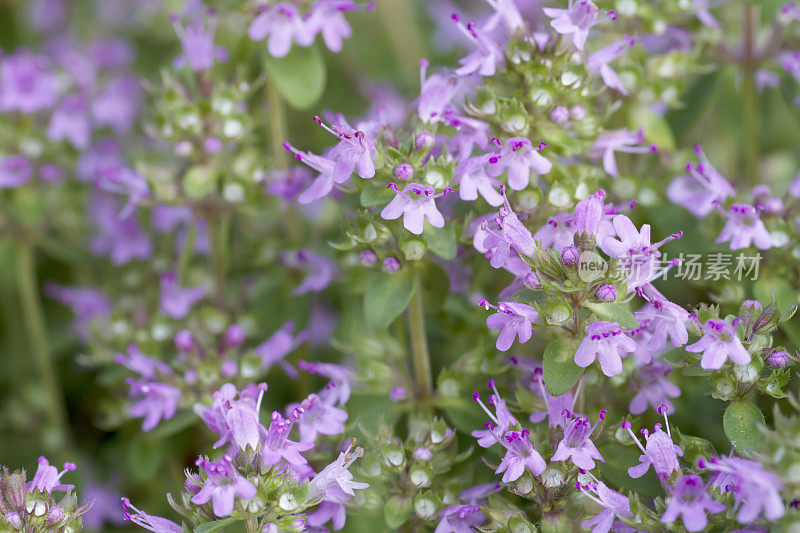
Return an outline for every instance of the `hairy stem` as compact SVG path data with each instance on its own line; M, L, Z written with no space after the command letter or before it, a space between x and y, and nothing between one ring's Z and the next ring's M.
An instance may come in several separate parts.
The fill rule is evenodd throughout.
M416 393L419 398L426 398L432 395L433 389L433 383L424 318L424 311L423 292L419 269L414 267L414 292L408 308L408 316L412 350L414 374L417 389Z
M288 167L289 161L286 151L283 147L283 143L287 140L288 136L286 124L286 118L284 106L280 95L276 87L272 81L268 80L266 86L267 95L269 110L269 125L270 129L269 134L271 142L271 150L275 168L280 169L284 169Z
M743 151L745 176L749 183L757 183L759 144L758 104L755 77L757 65L757 59L755 53L755 47L757 15L755 6L750 3L743 3L743 28L742 59L743 75L741 88L742 102L743 134Z
M220 309L227 310L226 277L227 261L226 257L227 253L227 226L226 215L222 215L218 212L213 212L212 216L209 216L207 220L210 244L210 259L213 276L214 290L214 299L216 304Z
M58 440L62 447L68 436L68 419L66 407L63 395L51 356L47 339L47 329L36 277L35 249L32 243L24 240L20 245L17 257L18 277L18 286L25 327L30 341L34 359L44 393L47 397L48 413L51 425L58 431Z

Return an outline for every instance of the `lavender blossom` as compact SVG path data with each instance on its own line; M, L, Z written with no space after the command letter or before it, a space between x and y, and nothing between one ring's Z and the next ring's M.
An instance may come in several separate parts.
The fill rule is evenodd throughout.
M442 510L439 515L440 521L433 533L471 533L475 531L475 526L479 526L486 521L486 517L481 510L479 505L462 505L458 504L449 506Z
M483 76L494 76L498 65L504 58L504 53L500 46L493 40L474 23L470 22L465 25L460 21L460 17L455 12L452 16L453 20L464 35L476 46L476 50L458 61L462 65L454 72L460 76L466 76L477 73Z
M198 459L197 463L208 477L199 492L191 498L192 503L202 505L211 501L214 514L218 517L227 517L233 512L235 499L237 497L243 500L250 500L256 495L257 489L253 484L236 471L231 458L226 455L219 461L212 461L202 458Z
M542 143L535 149L529 139L520 137L508 138L502 147L496 161L490 163L486 171L490 177L497 177L507 170L509 188L516 190L523 190L528 186L531 172L541 175L549 173L552 168L552 163L539 153L545 143ZM492 142L499 145L499 140L493 139Z
M689 174L681 176L672 181L667 189L667 196L670 201L684 207L697 217L702 218L706 216L713 210L716 203L721 203L735 192L731 185L715 168L707 158L701 147L697 145L694 150L701 160L700 164L694 165L687 163L686 168Z
M138 526L155 533L180 533L183 531L180 525L167 519L147 514L137 508L131 504L129 498L122 498L122 503L125 510L123 518ZM129 510L134 510L132 515Z
M254 349L254 353L261 361L262 368L266 370L270 368L275 364L279 364L290 377L297 377L297 371L284 358L301 344L307 340L309 336L308 331L302 331L295 335L293 334L295 327L294 321L287 321L267 339Z
M572 37L573 44L579 50L583 50L586 41L591 28L603 21L616 19L616 13L612 11L604 12L598 8L592 0L569 0L567 9L543 8L544 13L553 20L549 23L558 33ZM602 13L606 15L601 18Z
M22 155L11 155L0 159L0 189L11 188L16 188L26 184L30 181L33 175L33 170L29 159Z
M631 437L642 452L639 458L640 464L629 468L627 473L633 478L638 478L644 475L649 469L651 465L658 477L667 480L676 472L680 473L681 469L677 457L683 455L683 450L673 443L669 426L667 421L667 433L661 430L661 425L656 423L653 434L648 433L646 429L641 430L645 440L645 446L643 447L632 431L630 422L626 421L622 423L622 427L627 430ZM666 409L662 407L658 411L663 414L666 422Z
M585 368L597 359L600 364L602 372L607 376L614 376L622 372L622 358L637 349L637 343L625 333L616 322L594 321L585 328L586 335L579 346L574 356L575 363L579 366Z
M703 353L700 364L703 369L719 369L729 359L736 364L745 365L750 363L751 357L736 334L737 319L732 323L718 319L709 319L702 325L703 335L697 342L685 347L686 351L693 353Z
M181 396L180 390L173 386L168 384L143 380L138 381L132 378L128 378L129 392L130 396L136 400L130 407L130 415L135 418L143 417L142 430L149 431L153 429L163 420L168 420L175 415Z
M501 330L496 342L496 348L501 351L508 351L517 336L521 344L527 342L532 337L532 323L539 321L539 314L535 308L526 304L515 302L500 302L496 308L485 301L480 302L488 311L489 307L496 309L495 313L489 316L486 321L487 327L494 330Z
M220 436L219 440L214 443L214 449L228 443L236 447L229 451L235 454L239 449L244 450L249 448L255 450L266 436L267 430L259 423L259 411L264 392L267 388L266 384L262 384L257 387L258 393L256 399L245 389L238 391L234 385L229 383L224 385L212 395L213 401L210 407L195 406L195 410L209 428Z
M499 180L489 177L486 171L486 166L493 156L489 154L470 158L460 164L456 171L456 176L459 176L459 196L462 200L469 201L477 200L479 192L489 205L497 207L504 203L504 198L495 188L500 186Z
M587 63L587 71L600 75L605 85L610 88L618 91L624 95L628 94L619 77L616 73L609 65L609 63L628 51L635 43L635 39L627 35L608 46L601 49L589 56Z
M409 231L418 235L423 233L425 220L434 228L444 228L444 218L438 210L434 200L448 193L451 189L446 189L442 193L436 194L434 188L429 185L412 182L406 185L402 191L393 183L389 185L396 193L395 197L381 212L381 217L386 220L392 220L403 216L403 225Z
M734 507L737 511L737 520L743 524L748 524L755 520L762 513L766 520L773 522L782 517L785 511L780 492L783 488L783 484L775 473L767 471L759 462L732 456L711 458L708 463L700 465L714 472L713 487L733 493L734 499Z
M352 34L352 29L344 16L345 12L365 9L370 10L374 9L376 2L370 2L366 4L359 4L351 0L317 0L311 7L307 19L308 26L314 34L320 33L325 44L330 51L336 53L341 51L344 40L349 38Z
M172 15L171 20L183 48L183 52L175 61L176 68L180 68L187 64L192 71L198 72L210 69L214 64L215 60L224 61L227 57L227 51L222 47L214 47L214 37L216 29L216 18L214 10L210 10L206 21L199 17L183 26L178 15Z
M98 290L88 287L68 287L52 282L47 282L44 287L45 295L56 300L62 304L71 308L74 315L74 327L80 337L87 340L90 334L89 327L94 320L104 321L108 319L111 313L112 305L111 300Z
M363 456L363 449L359 448L352 450L352 445L344 452L340 453L337 459L315 475L309 484L309 494L311 498L316 497L326 493L329 489L334 487L351 496L355 495L354 490L368 488L369 484L361 482L357 482L353 480L353 476L348 469L357 458Z
M562 462L569 459L577 467L588 471L595 467L595 460L605 462L591 439L591 435L605 416L606 410L601 410L597 421L592 427L590 418L579 416L574 417L568 414L564 426L564 435L551 459L552 462Z
M515 481L520 478L527 468L534 475L539 475L544 471L546 464L539 452L532 445L528 437L529 431L525 429L521 432L514 431L508 432L498 441L507 451L504 457L495 472L497 474L504 472L502 479L503 483L509 483Z
M728 211L722 213L727 217L727 221L716 241L718 243L730 241L730 250L736 250L746 248L753 245L760 249L768 249L773 246L772 238L759 216L760 209L743 203L733 203Z
M207 288L203 286L184 288L180 286L177 272L167 272L160 275L160 285L159 308L161 312L168 316L177 320L180 320L186 317L195 303L204 298L207 292Z
M76 94L71 94L66 96L52 114L46 133L48 139L52 142L57 142L63 139L68 140L73 147L79 150L87 149L90 145L92 128L89 119L87 100L83 96Z
M267 49L273 57L285 57L289 52L293 42L304 47L310 46L314 41L315 33L309 22L305 20L299 12L297 7L289 3L282 2L270 6L264 5L260 6L261 13L252 21L247 31L249 37L254 41L261 41L268 37Z
M648 364L638 369L637 373L633 378L633 387L637 392L630 402L628 407L630 414L639 415L647 409L648 405L657 411L664 406L665 414L672 414L675 409L669 399L679 397L681 392L678 386L668 381L665 377L673 370L670 365L659 360L654 360Z
M702 478L695 474L684 474L675 483L668 500L666 509L661 518L662 523L671 524L680 516L687 531L693 532L700 531L706 528L708 521L707 514L715 514L725 510L726 506L711 499L708 494Z
M300 454L314 447L313 442L295 442L288 438L296 419L303 413L296 408L288 419L282 417L278 411L274 411L271 416L271 421L263 445L261 457L263 464L267 466L274 466L279 464L282 460L293 466L304 466L308 461Z
M302 249L300 250L288 251L281 254L280 259L283 264L288 267L302 270L306 272L306 276L302 282L293 290L293 294L297 296L311 292L317 293L325 289L336 275L338 275L338 270L335 263L327 257L315 254L307 250Z
M25 114L30 114L50 108L56 103L59 93L59 84L57 78L50 70L49 62L42 56L36 55L25 49L21 49L12 55L7 55L0 59L0 111L6 112L13 111L18 111Z
M290 405L286 408L290 416L295 408L300 407L296 422L298 427L300 440L304 442L315 442L318 434L329 435L336 435L344 432L344 424L348 417L347 411L334 407L328 399L315 394L311 394L299 404Z
M518 421L507 408L505 400L502 399L496 389L494 380L490 380L488 387L494 391L488 398L489 405L495 409L495 415L482 402L478 393L473 393L473 400L479 404L493 422L484 426L488 429L472 431L471 436L478 439L477 444L484 448L490 447L498 442L498 435L503 435L508 431L510 427L518 425Z
M38 457L38 467L33 479L27 485L28 491L32 493L36 491L49 494L55 491L60 491L64 492L73 489L74 485L60 483L60 479L68 472L75 471L77 467L74 463L68 462L63 464L63 470L59 472L57 467L51 465L45 456Z
M582 528L587 529L592 526L592 533L608 533L614 526L614 522L617 517L628 518L634 517L630 508L629 499L621 494L609 488L603 483L595 478L594 481L584 485L576 481L576 486L583 494L602 508L602 511L594 517L581 523Z

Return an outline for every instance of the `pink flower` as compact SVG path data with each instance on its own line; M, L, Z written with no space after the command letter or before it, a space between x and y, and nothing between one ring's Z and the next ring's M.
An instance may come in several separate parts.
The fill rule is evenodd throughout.
M703 353L700 364L703 369L720 369L728 358L736 364L745 365L750 363L751 357L736 334L736 318L734 324L718 319L710 319L702 327L705 334L697 342L685 347L686 351L694 353Z
M567 9L547 8L542 9L546 15L553 19L550 24L558 33L572 37L572 41L576 48L583 50L590 29L601 22L608 19L616 20L616 13L612 11L604 12L598 8L592 0L570 0ZM604 17L600 18L599 15L605 13Z
M619 323L614 322L594 321L585 328L586 335L579 346L574 356L575 363L581 367L588 367L596 358L599 362L603 373L607 376L614 376L622 373L622 358L637 349L637 343L620 329Z
M419 235L423 233L425 220L434 228L442 228L444 224L444 218L435 205L435 200L451 190L446 188L442 193L436 194L434 188L429 185L412 182L406 185L402 191L398 189L396 184L390 184L390 188L394 190L396 194L395 198L381 211L381 217L386 220L392 220L403 216L403 224L406 229L414 234Z

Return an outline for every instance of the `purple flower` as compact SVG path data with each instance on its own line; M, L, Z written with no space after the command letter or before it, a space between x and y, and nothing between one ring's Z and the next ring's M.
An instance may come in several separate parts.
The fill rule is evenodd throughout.
M249 447L255 451L266 435L266 430L259 422L259 411L264 392L268 387L263 383L255 388L258 392L255 398L249 388L238 392L234 385L227 383L212 395L213 401L210 407L195 406L195 410L209 428L220 436L219 440L213 444L215 449L229 442L237 448L229 451L235 453L238 449L245 450Z
M71 143L73 147L79 150L83 150L89 148L91 137L91 125L89 120L87 100L82 96L77 94L71 94L64 97L61 103L52 114L46 134L48 140L55 142L65 139Z
M577 49L583 50L590 29L601 22L608 19L617 19L614 11L602 12L592 0L569 0L568 9L543 8L544 14L553 19L550 24L558 33L572 37L572 42ZM600 18L599 15L605 13L604 17Z
M298 269L306 272L306 276L302 282L291 292L296 296L311 292L315 293L320 292L326 288L334 277L339 273L335 263L329 258L316 254L304 249L297 250L284 252L280 256L280 260L282 264L290 268Z
M337 53L341 51L344 39L349 38L352 34L352 30L344 16L344 12L365 9L372 10L376 2L370 2L363 5L358 4L351 0L318 0L312 6L308 14L307 25L314 34L321 33L324 42L330 51Z
M471 157L459 165L456 170L456 174L459 178L459 196L462 200L469 201L475 201L478 197L478 192L484 198L489 205L497 207L504 203L504 197L494 188L500 186L500 182L496 179L489 177L486 172L486 166L491 158L496 157L486 153L486 155Z
M635 45L635 39L627 35L608 46L601 49L589 56L587 63L587 70L595 74L599 74L607 87L614 89L626 96L628 93L617 74L609 65L610 62L616 59Z
M600 223L603 219L605 205L604 200L606 193L603 189L599 190L580 201L576 205L574 209L574 217L571 222L571 226L577 234L585 233L592 236L596 234Z
M667 196L670 201L684 207L697 217L702 218L706 216L713 210L715 203L722 202L728 197L734 194L734 190L730 183L719 173L707 158L700 145L696 145L695 150L701 161L698 165L687 163L686 168L689 174L681 176L672 181L667 189Z
M678 479L671 490L666 509L661 518L661 523L671 524L680 516L687 531L694 532L704 530L708 522L707 513L715 514L725 510L726 506L711 499L707 493L705 483L697 474L685 474Z
M681 392L678 386L668 381L666 377L672 370L671 366L659 360L654 360L650 363L639 368L632 380L632 386L638 392L629 403L629 412L634 415L638 415L644 412L649 405L655 410L659 410L663 405L666 414L674 413L674 408L669 398L679 397Z
M622 358L637 349L637 343L620 329L619 323L613 322L599 321L595 320L585 328L586 335L579 346L574 356L574 360L577 365L585 368L597 359L600 364L602 372L607 376L614 376L622 373Z
M207 288L203 286L192 287L188 288L182 288L179 282L177 272L167 272L160 275L160 285L159 308L161 312L168 316L177 320L180 320L186 317L195 303L204 298L207 292Z
M527 342L532 337L532 324L540 319L537 310L529 305L516 302L500 302L496 308L485 301L480 302L487 310L491 307L496 309L495 313L489 316L486 321L487 327L494 330L501 330L496 342L496 348L501 351L508 351L517 336L521 344Z
M313 374L320 375L328 378L334 386L331 390L334 391L332 395L340 406L346 404L351 394L351 387L354 380L353 374L353 370L345 366L332 363L312 362L298 361L298 367L302 370L307 371Z
M305 47L309 46L314 42L315 33L309 23L299 14L297 7L289 3L280 3L270 6L260 5L261 12L252 22L248 28L248 36L255 41L261 41L268 37L267 47L270 54L275 57L283 57L288 54L293 42Z
M196 72L210 69L214 64L215 59L223 62L227 57L227 52L223 47L214 47L214 37L216 29L216 17L213 10L209 10L207 22L200 18L191 21L184 27L181 23L178 14L171 17L173 26L183 48L183 52L175 61L176 68L180 68L187 63L191 70Z
M94 501L93 505L83 516L83 526L92 530L101 530L105 524L114 524L118 525L124 523L124 519L119 513L116 505L120 500L120 496L115 483L101 484L94 481L90 481L85 485L81 491L81 495L87 501Z
M339 124L334 124L330 127L323 123L319 117L315 116L313 120L327 131L340 139L339 143L327 155L335 161L335 165L333 169L333 179L337 184L346 181L355 170L362 179L369 179L375 176L375 166L372 158L376 151L373 140L369 134L352 128L345 123Z
M22 155L12 155L0 159L0 189L7 188L17 188L27 183L32 178L33 172L31 164L28 158Z
M440 521L433 533L474 533L475 527L484 523L486 518L479 505L462 505L459 504L446 507L440 512L439 517Z
M74 327L82 339L89 339L89 326L95 319L106 320L110 315L112 307L111 301L98 290L87 287L73 287L63 286L53 282L49 282L44 285L44 294L58 301L62 304L71 308L74 315Z
M108 254L113 265L124 265L135 259L148 259L152 253L152 246L148 234L143 231L134 213L122 218L118 215L120 204L115 198L107 195L92 195L90 202L90 217L95 223L97 227L97 232L91 240L90 248L94 254Z
M645 440L645 446L642 445L631 429L631 423L626 421L622 423L622 427L627 430L631 437L642 452L639 458L640 464L629 468L628 473L631 478L638 478L644 475L652 465L655 472L659 478L668 479L676 472L682 472L677 457L683 455L682 449L673 443L668 423L667 424L667 433L663 432L660 424L655 424L653 434L648 433L646 429L641 430ZM666 421L666 409L658 409L664 415Z
M124 167L108 167L103 169L94 179L93 184L100 190L128 197L128 201L120 211L120 218L126 218L132 213L139 202L150 195L150 191L149 186L145 178L130 168Z
M417 113L420 119L425 123L439 122L444 116L446 110L455 96L459 88L457 80L453 78L437 74L427 76L427 70L429 63L425 58L419 61L420 71L420 96L417 103Z
M74 463L68 462L63 464L63 469L60 473L55 466L50 465L49 461L43 456L38 457L38 465L37 470L32 481L27 483L27 490L32 493L36 490L42 493L50 494L54 491L67 491L73 489L74 485L60 483L60 479L68 472L75 471L77 467Z
M720 319L709 319L702 327L704 334L697 342L685 347L686 351L693 353L703 353L700 364L703 369L720 369L729 357L732 362L741 365L750 364L751 357L736 334L737 318L732 324Z
M83 152L78 160L76 171L78 178L83 181L90 182L100 178L101 175L108 169L124 166L120 144L116 139L109 137L100 140L96 142L88 149Z
M448 145L451 152L457 155L457 160L464 161L470 157L475 147L485 150L488 146L489 141L488 134L490 127L486 122L474 118L463 116L458 116L451 107L445 113L445 118L444 122L449 126L456 129L457 133L453 136Z
M532 445L528 437L529 431L525 429L521 432L512 431L506 433L503 438L498 441L507 451L504 457L495 472L497 474L504 472L502 479L503 483L509 483L515 481L521 477L526 468L534 475L538 475L542 473L547 465L539 453Z
M298 202L302 204L307 204L324 197L332 190L334 183L342 183L348 179L349 175L344 177L340 176L336 178L342 181L336 181L333 174L335 163L332 159L325 157L316 155L310 152L301 152L288 143L284 143L284 148L289 151L295 154L295 158L320 173L306 190L298 196Z
M57 101L59 90L59 83L54 74L50 72L48 62L44 57L36 55L25 49L21 49L12 55L4 56L0 62L0 111L19 111L26 114L34 113L52 107Z
M620 130L612 133L602 134L598 136L596 141L591 150L595 157L601 157L603 162L603 167L608 174L615 177L619 177L619 174L615 157L615 152L632 153L648 153L657 151L656 145L640 146L643 142L644 138L644 131L640 129L636 131Z
M264 441L261 456L263 464L267 466L275 466L283 460L290 465L299 466L307 464L307 460L299 453L309 450L315 445L311 442L297 442L287 439L298 416L303 413L296 408L288 419L282 417L278 411L274 411L271 416L271 422Z
M730 241L730 250L737 250L754 245L760 249L768 249L773 246L772 239L763 222L759 217L759 208L741 203L733 203L728 212L721 211L728 218L722 231L715 242L720 243Z
M156 533L180 533L183 531L180 525L167 519L147 514L132 505L127 498L122 498L123 507L126 511L123 515L124 519L149 531ZM134 514L129 513L128 510L133 510Z
M442 193L436 194L434 188L429 185L412 182L406 185L401 192L393 182L390 186L396 193L395 197L381 212L381 217L386 220L392 220L403 216L403 225L409 231L418 235L423 233L425 220L434 228L442 228L444 224L444 218L437 208L434 200L448 193L451 189L446 189Z
M323 527L328 521L332 522L333 529L337 531L344 527L346 520L346 507L345 503L353 498L337 487L330 487L326 493L322 501L314 512L309 514L306 520L309 525L318 528Z
M237 497L243 500L253 499L257 492L256 487L239 473L233 465L230 457L226 455L221 460L216 462L201 458L197 460L197 465L201 467L208 477L199 492L191 498L192 503L200 506L212 500L212 507L214 514L218 517L228 516L233 512L235 499Z
M478 439L477 444L484 448L488 448L498 442L498 435L502 435L506 433L511 426L517 426L518 422L508 409L505 401L500 396L495 386L494 380L489 380L489 388L494 391L489 397L488 402L495 410L495 415L483 404L478 393L473 393L473 400L477 402L487 414L494 424L488 423L484 426L488 429L482 430L476 430L471 433L472 437Z
M583 494L602 508L602 511L594 517L581 523L581 527L585 529L592 527L592 533L608 533L613 528L616 517L631 518L633 515L630 508L629 499L621 494L609 488L599 480L594 479L594 481L585 485L576 482L576 486Z
M254 353L261 361L262 368L266 370L278 363L290 377L297 377L297 371L289 363L285 361L285 357L297 347L308 339L309 333L303 330L296 335L292 334L296 326L292 320L286 322L266 340L254 349Z
M680 348L688 342L688 332L685 324L689 317L689 313L680 306L669 301L652 286L648 284L639 293L648 300L648 304L633 314L640 324L647 323L649 328L654 332L647 345L647 349L654 352L663 349L667 344L667 336L673 347Z
M595 460L605 462L591 439L591 435L605 415L606 411L601 409L597 422L592 427L590 418L580 416L574 417L569 414L564 426L564 435L550 461L565 461L569 458L576 467L589 471L595 467Z
M141 100L141 89L137 79L130 76L119 76L110 80L104 87L101 92L92 99L91 106L92 116L97 126L108 126L116 132L121 134L129 131L134 124Z
M460 76L466 76L477 73L483 76L494 76L497 66L504 58L504 52L500 46L477 26L475 23L471 22L464 25L457 14L453 13L451 17L463 34L476 46L476 50L465 57L458 60L461 66L454 72Z
M726 457L711 458L708 464L701 465L716 473L713 482L714 488L732 492L734 497L734 508L738 509L737 519L740 523L745 524L752 522L762 513L766 520L773 522L782 517L785 511L780 492L783 486L779 478L775 473L764 470L763 466L755 461L732 456Z
M328 465L313 478L309 483L309 496L312 498L325 494L329 489L334 488L339 490L351 496L355 495L354 489L365 489L370 486L366 483L353 481L353 476L348 469L357 458L363 456L363 449L359 448L352 450L352 445L344 452L340 453L337 459Z
M344 423L348 417L347 412L334 406L316 394L311 394L299 404L290 405L287 410L290 414L295 408L300 407L296 422L298 426L300 442L315 442L318 434L331 435L336 435L344 432Z
M163 420L168 420L175 415L181 396L181 391L174 386L162 383L128 378L129 394L135 401L130 408L130 415L135 418L143 417L142 431L149 431L153 429Z
M534 149L530 139L519 137L508 138L502 147L496 161L490 163L487 170L489 177L497 177L507 170L509 188L516 190L523 190L528 186L531 172L541 175L549 173L552 168L552 163L540 154L544 142ZM492 142L499 145L499 140L493 139Z
M481 233L486 234L480 243L479 251L483 250L492 252L490 263L492 267L497 268L503 267L515 271L515 275L523 275L530 271L530 267L522 263L526 268L517 269L507 263L513 259L523 262L512 252L512 248L521 255L532 257L537 247L533 236L527 228L522 224L517 215L512 209L506 196L505 203L500 208L497 215L493 220L499 229L499 233L491 229L486 220L482 220L480 225ZM476 230L476 242L479 234ZM502 186L501 193L505 196Z
M150 380L156 379L159 374L166 376L172 374L172 369L167 363L144 355L135 344L131 344L127 350L127 354L117 353L115 357L115 362L138 374L143 378Z

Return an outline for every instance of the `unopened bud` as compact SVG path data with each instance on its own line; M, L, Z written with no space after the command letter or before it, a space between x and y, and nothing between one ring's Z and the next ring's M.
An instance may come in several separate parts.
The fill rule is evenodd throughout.
M239 346L245 341L246 335L244 329L238 324L231 325L226 331L225 334L226 341L229 347L234 348Z
M58 524L64 520L65 516L65 512L61 508L57 507L52 507L49 512L47 518L47 524L50 526L54 526Z
M617 296L617 292L615 286L608 284L606 284L599 287L595 293L597 299L602 302L612 302L616 301Z
M377 263L378 259L377 255L371 250L365 250L360 254L359 259L360 263L364 266L370 267L375 265Z
M424 241L414 239L406 242L401 246L407 260L412 261L420 260L424 257L427 246Z
M764 360L767 365L772 368L776 369L785 367L788 363L789 359L789 354L784 350L780 349L776 349L771 351Z
M559 107L554 108L550 115L550 119L554 122L558 123L563 122L569 119L569 111L566 107L562 106L557 106Z
M179 351L184 352L191 352L194 346L194 339L192 334L187 330L181 330L176 334L175 339L175 344Z
M394 257L387 257L383 262L383 269L388 273L396 273L401 269L401 265L398 259Z
M435 139L433 135L428 132L421 132L416 136L415 141L415 146L416 150L424 152L429 150L433 147L435 143Z
M406 181L412 178L414 173L414 169L409 163L403 163L396 166L394 170L394 174L398 179Z
M567 246L562 250L561 255L562 264L567 268L571 269L576 268L580 259L580 252L576 247L572 246Z

